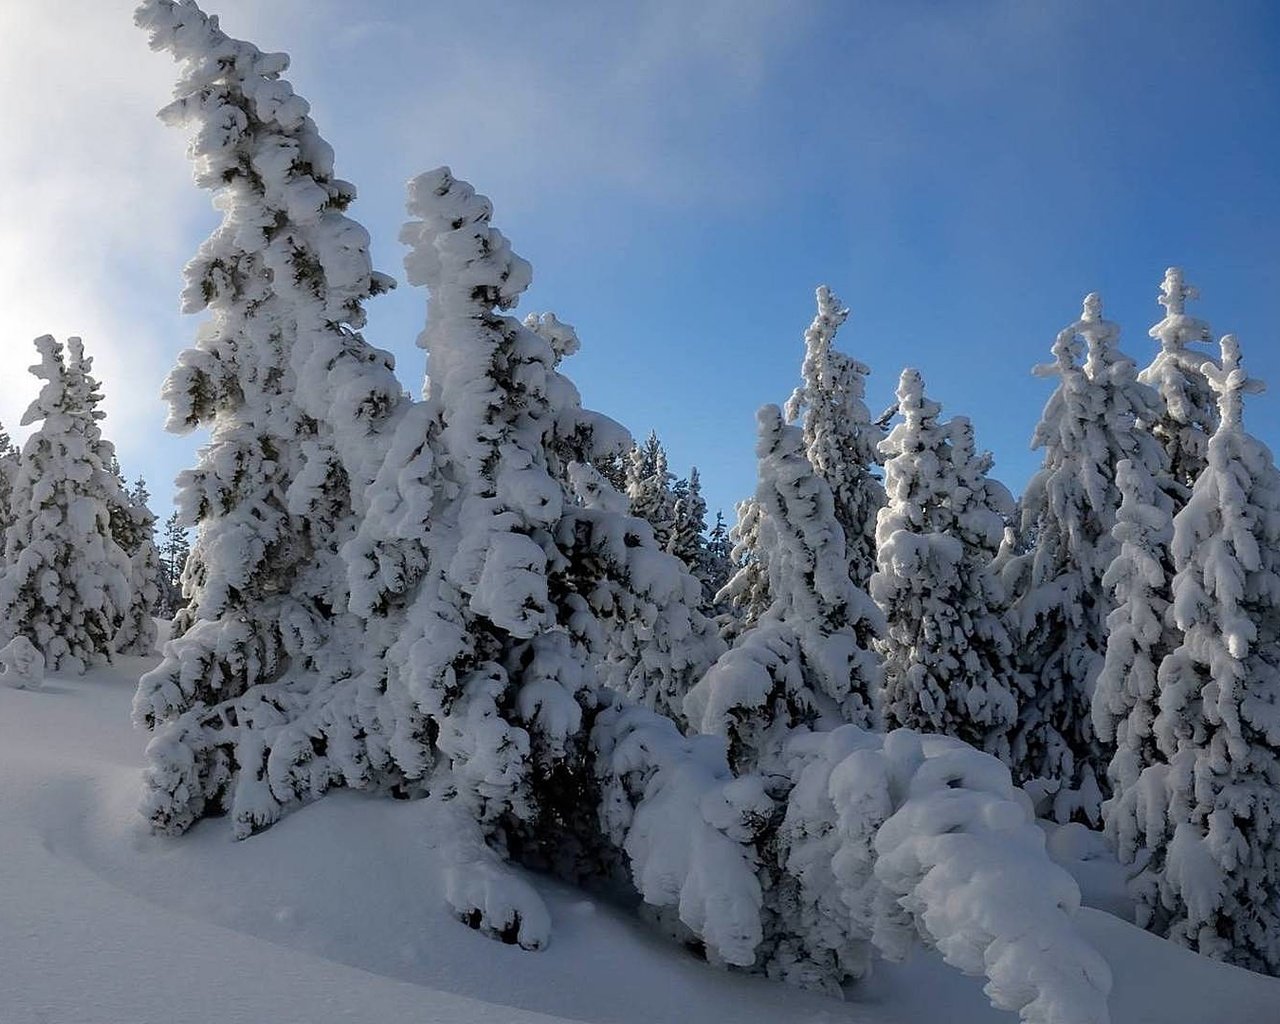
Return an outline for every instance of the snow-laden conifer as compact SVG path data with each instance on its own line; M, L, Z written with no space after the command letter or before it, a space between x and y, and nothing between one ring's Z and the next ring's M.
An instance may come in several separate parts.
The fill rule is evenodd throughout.
M333 149L320 137L306 103L281 76L289 59L229 37L190 0L145 0L135 15L156 49L168 50L183 67L167 122L194 128L190 151L198 184L212 190L223 220L187 267L183 309L212 313L192 347L181 354L163 393L170 405L169 429L184 432L203 426L212 432L195 468L182 472L177 497L182 522L198 531L184 576L187 601L161 664L141 679L134 714L142 724L165 727L150 749L146 808L158 829L180 830L207 810L237 802L241 835L278 817L282 804L321 791L334 776L361 776L365 729L350 715L295 748L307 766L267 780L265 738L317 698L309 691L351 671L358 643L341 643L355 623L342 617L348 599L338 550L354 531L364 488L380 460L386 430L403 399L388 357L361 339L364 301L392 284L371 268L365 229L344 215L355 189L333 175ZM278 684L288 689L271 695L258 688L236 707L230 706L250 689Z
M1141 839L1153 856L1138 885L1142 923L1203 953L1254 969L1280 974L1280 688L1280 477L1268 448L1245 430L1242 420L1243 397L1262 388L1245 374L1235 337L1222 338L1220 366L1207 361L1202 368L1219 397L1220 423L1208 446L1206 464L1185 507L1173 521L1173 618L1181 643L1163 660L1159 672L1159 711L1154 724L1155 738L1168 763L1147 767L1136 785Z
M1099 740L1115 749L1106 772L1112 796L1102 805L1103 823L1119 850L1122 860L1132 861L1139 839L1134 802L1141 797L1133 790L1144 767L1160 761L1153 726L1159 707L1158 669L1163 659L1177 644L1168 612L1172 569L1169 545L1172 539L1171 500L1145 465L1129 459L1119 461L1115 478L1122 498L1113 535L1120 546L1102 581L1114 597L1115 608L1108 616L1105 655L1092 700L1090 717Z
M601 455L617 451L627 435L615 422L582 408L577 390L558 368L561 356L541 323L538 331L501 311L512 308L530 281L530 269L491 222L490 202L443 167L410 182L407 277L429 290L428 320L419 342L429 354L426 393L402 418L369 494L369 512L348 552L354 608L367 619L372 674L393 708L385 750L401 774L445 800L460 859L494 846L533 862L564 868L593 826L582 823L595 813L583 796L590 717L607 695L603 682L660 711L672 711L721 649L710 623L697 612L700 586L678 559L661 550L650 523L627 513L627 502L591 464ZM480 875L460 864L449 896L460 914L478 926L535 947L545 941L545 909L486 856Z
M110 508L128 501L108 465L114 450L102 437L98 421L105 415L97 408L101 395L79 338L69 338L66 348L48 334L35 340L41 361L30 369L46 383L23 417L22 424L41 423L25 442L13 493L14 520L6 536L4 570L0 577L0 615L5 641L21 635L36 645L49 669L82 674L87 667L109 661L116 648L117 634L132 603L130 560L111 537Z
M1186 301L1199 298L1198 290L1186 282L1181 268L1171 267L1166 270L1159 299L1167 314L1149 330L1149 335L1160 343L1160 348L1153 360L1139 375L1139 380L1157 390L1161 400L1159 415L1146 424L1166 450L1170 478L1163 484L1176 500L1175 513L1184 504L1196 479L1204 467L1208 441L1218 423L1217 398L1201 367L1206 362L1214 363L1214 357L1204 350L1191 346L1212 341L1212 332L1208 323L1186 313Z
M843 531L835 518L832 492L807 461L801 429L785 424L778 406L766 405L758 412L758 484L754 499L760 511L755 553L767 577L771 601L766 611L714 665L685 700L685 713L698 730L726 736L734 769L748 770L769 762L790 730L800 727L830 728L842 723L868 724L872 719L871 696L881 683L879 657L860 644L859 632L877 633L884 621L867 594L850 580L843 544ZM754 571L750 564L738 573Z
M698 469L693 466L688 477L678 481L673 489L675 499L672 511L672 530L666 549L681 559L703 583L700 572L705 540L707 506L701 492L701 483Z
M716 603L729 609L721 621L721 633L731 643L741 632L754 626L769 607L771 601L767 567L760 553L760 531L763 515L762 505L753 496L737 503L735 524L728 533L729 550L728 577L714 599Z
M927 398L919 371L906 369L896 390L900 421L882 444L888 502L879 512L877 532L877 571L871 578L870 593L886 617L886 629L880 647L885 657L885 684L878 703L888 725L949 734L1007 760L1009 748L1007 734L1016 722L1018 701L1013 642L1007 629L1005 592L992 567L1013 502L1008 490L988 476L992 457L976 452L972 427L967 419L940 420L941 405Z
M149 495L144 481L140 476L132 490L120 489L126 503L112 506L110 512L113 537L130 560L130 584L132 602L116 640L116 648L121 654L148 655L155 649L156 631L153 615L162 599L163 571L154 533L156 518L148 505Z
M1044 464L1029 483L1022 500L1021 530L1032 546L1019 565L1023 580L1016 610L1031 693L1023 703L1013 747L1015 774L1020 779L1044 779L1057 789L1055 813L1060 817L1079 812L1096 821L1108 752L1094 734L1090 718L1092 692L1104 658L1107 618L1113 605L1102 580L1118 548L1112 533L1120 503L1114 468L1123 458L1138 462L1158 477L1164 474L1163 448L1140 423L1153 421L1159 412L1159 395L1137 380L1133 364L1118 348L1119 327L1104 319L1097 294L1086 296L1081 318L1060 332L1053 347L1055 363L1036 368L1037 375L1058 377L1058 387L1048 402L1033 436L1033 447L1044 449Z
M671 542L676 516L676 496L673 491L674 475L669 470L667 453L654 431L645 442L634 447L630 454L626 474L626 491L631 503L631 513L650 523L660 546L666 549Z
M817 473L832 489L836 518L843 530L850 575L855 584L863 588L876 568L876 514L885 502L885 491L871 469L881 461L878 446L884 437L884 429L872 420L864 399L868 366L832 347L837 333L850 313L826 286L817 288L817 315L805 334L805 355L802 365L802 383L792 394L785 409L788 421L802 423L807 456Z

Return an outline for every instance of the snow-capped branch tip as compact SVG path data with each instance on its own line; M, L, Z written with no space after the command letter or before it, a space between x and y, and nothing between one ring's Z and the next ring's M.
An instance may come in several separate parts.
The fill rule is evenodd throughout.
M811 345L811 337L816 341L820 336L829 347L831 339L839 328L848 318L850 311L827 285L821 285L815 291L818 310L817 316L806 333L806 344Z
M533 280L531 264L515 253L503 233L489 224L494 210L491 201L464 180L456 178L446 165L412 177L407 186L407 211L412 219L401 228L400 240L411 248L404 258L407 278L413 285L425 286L437 296L443 260L469 266L465 299L501 309L512 309Z
M1256 394L1265 390L1264 381L1249 377L1242 364L1242 357L1238 340L1234 334L1227 334L1220 339L1221 367L1208 360L1201 365L1201 371L1208 379L1212 388L1217 395L1220 414L1223 425L1240 426L1242 422L1243 395Z
M205 13L193 0L144 0L134 10L134 25L147 32L151 50L168 50L176 61L188 63L189 77L179 83L175 94L181 95L194 91L204 85L206 76L215 77L227 70L229 65L242 69L247 61L256 73L266 78L275 78L288 69L290 60L287 54L280 52L266 53L247 41L231 39L220 27L218 16Z
M1103 305L1101 297L1098 292L1091 292L1083 299L1081 318L1069 328L1084 337L1090 346L1109 343L1117 339L1119 334L1119 326L1103 317Z
M1063 376L1079 368L1079 362L1082 352L1082 347L1079 335L1073 325L1057 333L1051 349L1054 362L1035 365L1032 370L1033 375L1040 377Z
M1199 299L1199 290L1194 286L1186 283L1182 268L1174 266L1166 269L1158 302L1165 307L1170 316L1184 315L1186 299Z
M899 382L895 393L897 398L897 412L901 414L906 421L913 423L919 423L936 418L941 412L941 405L925 396L925 386L920 370L908 366L901 371Z
M1182 349L1190 342L1211 342L1213 335L1208 323L1185 312L1187 300L1201 297L1198 288L1186 282L1182 267L1168 267L1159 290L1158 302L1167 310L1165 317L1149 329L1148 336L1161 342L1162 349L1175 352Z

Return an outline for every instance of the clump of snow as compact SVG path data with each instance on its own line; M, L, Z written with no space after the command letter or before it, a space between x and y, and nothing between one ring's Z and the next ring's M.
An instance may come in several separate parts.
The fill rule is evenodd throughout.
M45 658L27 637L20 635L15 637L0 649L0 682L15 689L38 689L43 685L45 676Z

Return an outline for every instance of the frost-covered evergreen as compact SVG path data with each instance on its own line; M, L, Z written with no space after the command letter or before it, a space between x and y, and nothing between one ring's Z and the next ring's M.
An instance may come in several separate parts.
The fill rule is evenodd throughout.
M661 710L671 710L721 650L710 623L697 612L700 587L679 560L660 549L650 524L625 512L626 500L590 464L598 453L616 451L625 434L615 422L582 408L576 388L556 369L560 358L545 336L500 311L512 307L530 281L530 268L490 224L490 202L442 168L410 182L407 277L430 290L429 316L419 343L428 351L426 398L407 412L370 493L371 512L350 552L353 605L387 641L376 670L396 712L388 752L407 779L419 779L449 805L452 824L467 838L460 856L492 844L527 859L561 866L574 855L565 835L583 835L579 816L592 813L581 794L590 718L602 698L601 681ZM544 940L544 913L534 896L492 867L482 881L461 867L451 900L476 925L536 946Z
M743 631L754 626L768 609L771 602L767 567L760 553L760 531L763 513L762 506L752 497L739 502L736 507L736 523L728 533L729 549L728 578L715 597L715 603L729 609L721 622L721 630L726 639L731 641Z
M650 523L660 546L667 550L672 540L676 517L676 495L673 489L675 477L669 470L667 453L654 431L643 444L635 446L630 454L626 474L626 491L631 503L631 514Z
M879 659L859 642L859 632L875 634L884 626L882 616L865 592L850 580L843 548L843 531L835 518L832 492L807 461L801 429L785 424L778 406L766 405L758 412L758 482L755 499L759 514L755 555L767 577L770 606L716 663L685 700L685 711L694 728L726 736L734 770L751 770L772 760L790 731L799 727L831 728L844 723L867 725L872 719L871 697L882 681ZM738 575L756 571L750 563Z
M1139 374L1139 380L1157 390L1161 400L1160 414L1148 423L1149 428L1162 444L1167 454L1170 479L1163 484L1176 500L1175 512L1185 504L1192 486L1204 467L1209 437L1214 433L1218 422L1217 399L1202 367L1207 362L1214 363L1214 357L1207 352L1191 346L1212 341L1212 331L1207 323L1186 313L1186 301L1199 297L1198 289L1186 283L1181 268L1171 267L1166 270L1159 299L1166 311L1165 317L1150 328L1149 335L1160 343L1160 349L1151 364Z
M116 648L117 636L132 602L130 560L112 538L110 508L128 501L109 467L113 447L102 438L99 423L104 414L97 408L101 395L79 338L69 338L66 348L48 334L35 340L41 361L30 370L46 383L23 417L22 424L41 423L25 442L12 496L14 518L6 537L4 569L0 577L0 618L5 642L22 635L36 646L49 669L82 674L87 667L109 661Z
M885 685L878 702L887 725L949 734L1007 760L1009 730L1017 723L1018 685L1003 586L991 569L1014 501L1005 487L989 478L991 456L977 453L969 420L940 421L941 405L927 398L919 371L906 369L896 391L901 421L882 444L888 502L879 512L877 534L878 571L870 579L870 593L886 617L886 629L880 647L885 657Z
M1207 361L1202 368L1219 396L1220 423L1209 444L1206 465L1185 508L1175 517L1172 549L1174 568L1172 616L1181 640L1159 669L1159 711L1152 730L1167 763L1147 766L1137 785L1136 815L1141 840L1153 855L1138 883L1142 923L1205 954L1254 969L1280 974L1280 476L1268 448L1243 428L1242 399L1262 386L1246 376L1234 336L1222 338L1220 366Z
M878 445L884 439L884 429L872 420L864 399L868 366L832 347L838 330L850 313L826 286L817 288L818 313L805 334L806 353L802 365L802 383L793 393L786 406L787 420L802 423L807 456L817 473L833 492L836 518L843 530L850 575L856 585L864 588L876 568L876 515L885 502L885 491L871 469L881 462Z
M693 467L687 479L678 480L673 490L674 497L672 531L665 549L680 558L702 582L699 570L702 564L705 539L707 505L701 494L701 484L698 469Z
M1141 797L1133 789L1143 768L1159 760L1153 726L1159 707L1158 668L1177 642L1168 613L1171 595L1172 566L1169 546L1172 538L1171 500L1148 469L1139 462L1123 459L1117 466L1116 480L1122 498L1113 535L1120 547L1102 581L1114 596L1115 607L1108 617L1104 663L1092 698L1091 717L1098 740L1115 748L1106 772L1112 796L1102 805L1103 823L1125 861L1133 859L1136 844L1135 801Z
M112 534L117 543L130 559L130 584L132 602L116 640L116 647L121 654L149 655L155 648L156 630L153 615L162 600L163 572L154 534L156 518L148 506L149 495L144 481L140 476L132 490L121 489L126 503L110 508Z
M322 791L335 775L360 772L364 731L351 712L295 746L290 768L268 777L264 739L320 698L312 691L349 672L359 644L341 640L356 624L342 613L348 599L339 552L364 510L359 504L403 399L389 356L362 341L363 302L392 284L371 269L366 231L344 214L355 189L333 176L333 153L308 115L308 105L282 77L289 59L230 38L190 0L146 0L135 15L156 49L167 49L183 67L174 102L161 113L166 122L194 128L191 150L197 184L212 190L223 220L186 269L185 311L212 313L165 382L171 430L211 429L197 466L180 474L177 502L182 522L198 530L183 579L188 600L160 665L141 680L135 702L135 719L160 731L149 749L147 812L157 828L178 832L202 814L235 802L240 835L275 819L284 803Z
M1163 449L1141 424L1157 417L1160 400L1153 390L1137 381L1133 363L1118 350L1119 327L1104 319L1097 294L1085 298L1082 318L1060 332L1053 347L1055 363L1037 368L1036 373L1060 380L1033 435L1033 447L1045 449L1044 464L1030 482L1021 502L1021 531L1034 545L1017 566L1020 582L1017 606L1023 661L1032 691L1023 704L1012 746L1016 778L1043 779L1056 789L1055 814L1061 818L1076 812L1096 822L1108 752L1093 732L1090 717L1092 693L1103 662L1111 599L1102 581L1118 548L1112 533L1120 503L1114 468L1123 458L1139 463L1158 478L1164 474Z

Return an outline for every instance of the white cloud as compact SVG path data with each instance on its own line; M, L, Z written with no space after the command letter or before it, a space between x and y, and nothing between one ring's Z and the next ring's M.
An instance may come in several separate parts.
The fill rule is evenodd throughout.
M174 347L169 331L178 329L176 299L191 213L189 176L179 140L157 123L153 113L166 100L173 75L169 62L148 52L145 37L132 26L131 4L93 0L60 0L56 10L31 3L0 6L0 92L5 112L0 121L0 309L4 310L4 336L0 343L0 419L13 430L38 383L24 372L35 354L30 342L37 334L81 335L106 387L109 421L115 434L155 428L162 417L157 391Z

